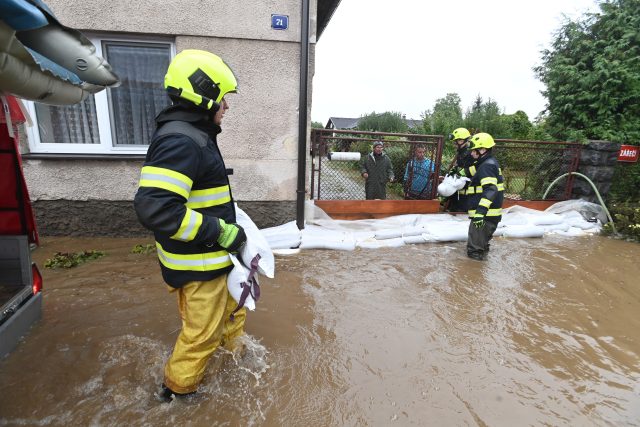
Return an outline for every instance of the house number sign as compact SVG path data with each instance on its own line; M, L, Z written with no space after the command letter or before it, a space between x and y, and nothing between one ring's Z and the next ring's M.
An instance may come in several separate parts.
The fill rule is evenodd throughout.
M276 30L286 30L288 27L288 19L289 19L288 15L282 15L272 14L271 17L271 27Z

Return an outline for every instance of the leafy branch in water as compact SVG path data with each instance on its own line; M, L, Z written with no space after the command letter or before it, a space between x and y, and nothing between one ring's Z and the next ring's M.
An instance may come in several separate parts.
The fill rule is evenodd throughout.
M636 203L615 203L609 206L609 210L615 221L615 225L619 233L628 240L640 242L640 205ZM608 223L603 226L603 234L608 235L612 234L613 230L610 223Z
M101 251L91 250L90 251L86 251L70 253L56 252L52 258L46 260L44 266L51 269L60 268L71 268L81 264L89 260L101 258L101 257L105 256L105 252Z
M131 253L140 254L148 254L156 252L156 246L153 244L137 244L132 248Z

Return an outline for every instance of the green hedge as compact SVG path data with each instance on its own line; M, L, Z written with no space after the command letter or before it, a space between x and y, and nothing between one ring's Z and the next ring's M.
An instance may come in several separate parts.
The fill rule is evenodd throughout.
M615 222L615 226L618 232L622 234L624 237L634 241L640 242L640 203L637 202L633 203L624 202L626 203L613 203L608 206L611 215ZM603 234L607 235L611 235L613 230L611 224L608 223L603 226Z

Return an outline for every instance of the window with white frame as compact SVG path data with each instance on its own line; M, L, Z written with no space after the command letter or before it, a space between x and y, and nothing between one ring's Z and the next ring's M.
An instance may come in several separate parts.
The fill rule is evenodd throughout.
M81 103L69 106L53 106L32 102L28 106L35 125L28 129L30 149L32 153L106 154L145 153L155 128L155 117L163 109L169 105L170 101L163 87L164 76L170 61L175 54L175 45L169 40L134 39L104 36L105 37L89 37L96 47L98 54L106 59L120 78L122 84L116 88L110 88L90 96Z

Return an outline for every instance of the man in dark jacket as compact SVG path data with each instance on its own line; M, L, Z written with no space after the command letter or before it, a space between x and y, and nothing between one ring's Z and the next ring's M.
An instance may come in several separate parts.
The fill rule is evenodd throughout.
M486 133L479 133L472 136L470 140L470 146L471 154L476 161L475 165L477 170L467 188L469 208L468 213L471 220L468 236L467 247L467 253L469 257L478 260L484 260L489 250L489 243L501 219L504 188L504 181L498 161L492 154L492 149L495 145L492 136Z
M373 145L373 150L363 161L361 170L361 174L365 181L365 194L367 200L379 199L386 200L386 183L394 180L394 175L392 165L389 158L383 151L384 144L380 141L375 141Z
M174 396L194 393L203 376L207 361L219 345L233 346L237 337L242 335L246 313L244 309L235 314L235 321L230 321L230 315L236 304L227 290L226 275L233 267L228 253L236 251L247 240L244 231L236 222L233 200L225 165L216 141L224 115L229 107L224 95L236 92L237 82L232 70L217 56L208 52L196 50L185 50L177 55L170 64L165 79L165 87L174 104L161 112L156 119L157 128L148 150L134 204L140 222L154 233L162 275L170 290L177 295L182 327L172 354L165 366L161 397L168 401Z

